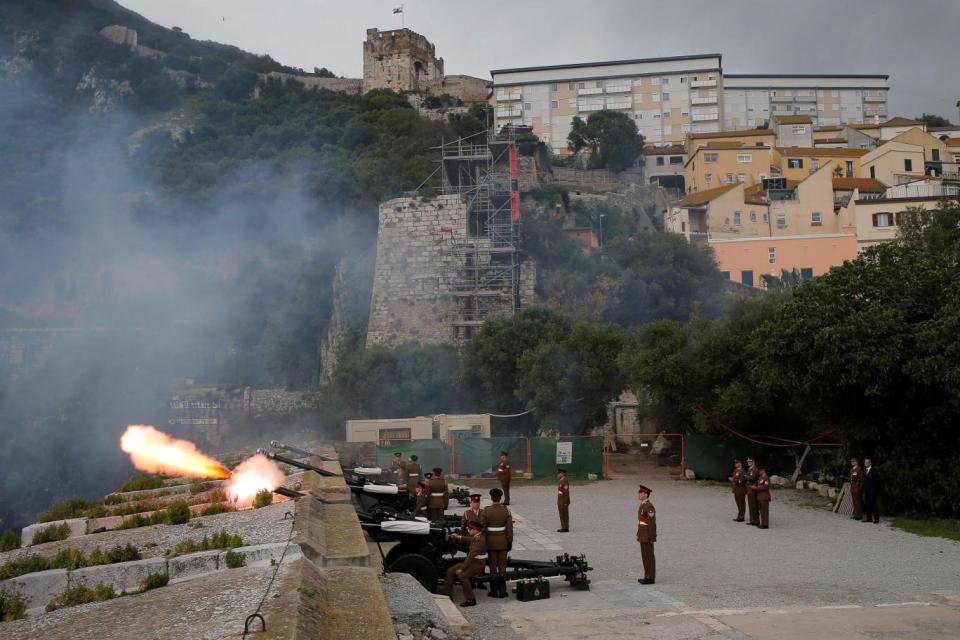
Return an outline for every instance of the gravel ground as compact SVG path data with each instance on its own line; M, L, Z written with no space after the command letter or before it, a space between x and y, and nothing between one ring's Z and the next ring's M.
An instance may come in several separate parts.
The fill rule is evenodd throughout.
M658 514L657 590L696 608L733 608L767 606L807 606L890 603L923 600L935 591L960 589L960 543L938 538L924 538L882 525L865 524L827 511L793 505L792 490L774 489L769 531L730 521L736 515L732 495L726 488L670 479L643 480L654 490L651 497ZM571 533L559 535L565 552L585 553L594 570L590 579L597 581L615 580L634 585L643 568L636 539L636 479L616 479L576 488L572 493ZM553 487L514 487L514 510L542 527L559 528ZM524 551L524 557L550 557L550 552Z
M78 548L88 552L98 546L105 550L116 545L132 544L138 548L144 558L163 556L168 549L172 549L178 542L188 539L200 540L205 536L224 529L229 533L239 533L243 538L244 546L286 541L289 533L289 519L286 525L280 526L286 512L294 510L293 501L287 501L259 509L232 512L195 518L185 525L156 525L124 530L111 531L28 547L0 554L0 564L23 555L36 554L51 557L64 548ZM202 522L202 527L195 526Z
M388 608L396 626L406 625L414 635L422 635L430 628L438 628L448 634L450 638L458 637L435 602L433 596L418 583L415 578L406 574L386 574L380 578Z

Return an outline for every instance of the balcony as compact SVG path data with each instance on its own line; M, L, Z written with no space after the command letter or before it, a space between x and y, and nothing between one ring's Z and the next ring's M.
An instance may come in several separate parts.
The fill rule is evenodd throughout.
M586 88L579 88L577 92L579 96L580 95L595 95L603 93L603 87L588 87Z
M707 243L709 240L709 234L704 232L694 232L692 231L687 233L688 241L692 243Z
M521 100L523 94L519 91L515 91L511 92L502 91L496 93L496 99L498 102L517 101Z
M708 96L706 97L692 97L690 100L691 104L697 105L706 104L715 104L719 101L717 96Z
M613 93L628 93L632 92L632 86L629 84L619 84L615 85L609 85L606 87L606 91L608 94Z
M522 106L518 106L512 107L508 107L504 108L500 107L497 108L496 113L497 117L514 117L521 116L523 112Z
M695 80L690 82L689 86L696 88L697 87L717 87L717 79L712 80Z
M632 102L629 100L617 100L613 101L607 101L607 109L632 109Z
M578 104L578 111L584 112L597 111L605 109L603 104L592 103L594 104Z
M864 102L886 102L887 100L886 96L864 96Z
M779 103L788 102L793 103L793 96L775 95L770 97L771 102Z
M693 122L712 121L719 120L719 113L695 113L697 114L692 114L691 118Z
M798 95L794 97L794 102L816 102L817 100L816 95Z

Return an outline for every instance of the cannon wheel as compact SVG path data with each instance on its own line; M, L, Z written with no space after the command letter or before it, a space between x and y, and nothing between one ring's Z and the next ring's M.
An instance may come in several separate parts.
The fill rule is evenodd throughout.
M420 553L413 552L399 555L388 563L386 571L392 573L405 573L412 576L426 589L432 593L436 592L438 584L438 570L434 562L426 556Z

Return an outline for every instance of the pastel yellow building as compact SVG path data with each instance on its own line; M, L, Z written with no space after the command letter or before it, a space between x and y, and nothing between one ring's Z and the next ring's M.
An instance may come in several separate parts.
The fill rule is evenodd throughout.
M861 177L861 166L860 159L869 152L864 149L814 147L810 148L790 147L777 149L780 160L781 175L789 179L801 180L827 166L831 167L831 174L837 177L854 178Z
M948 155L948 147L945 142L931 135L918 127L913 127L891 139L891 142L897 142L914 145L923 148L925 173L929 175L942 175L942 162L953 160Z
M863 176L878 180L887 185L897 185L912 181L923 177L925 173L924 156L924 148L918 145L899 142L891 140L864 155L859 159Z
M751 185L774 172L780 163L773 147L760 143L748 146L736 141L710 141L705 145L696 147L690 155L685 168L685 179L688 192L694 192L737 183Z

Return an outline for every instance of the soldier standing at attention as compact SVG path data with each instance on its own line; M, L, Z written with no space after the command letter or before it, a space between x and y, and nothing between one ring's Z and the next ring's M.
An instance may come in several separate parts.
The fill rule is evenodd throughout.
M507 451L500 451L500 460L496 474L505 498L503 503L505 507L510 505L510 486L512 470L509 461Z
M637 540L641 546L641 554L645 577L637 579L640 584L655 584L655 563L654 544L657 539L655 510L649 499L651 491L648 487L641 485L638 489L638 497L640 501L638 512L638 521Z
M878 508L879 478L878 471L872 466L872 462L870 458L864 458L865 469L864 474L863 500L864 510L864 522L868 522L879 523L879 517Z
M759 526L759 521L757 497L754 488L755 483L758 476L758 472L755 459L752 456L747 458L747 463L748 467L744 475L746 482L746 495L749 514L749 524L753 526Z
M856 458L851 458L850 485L850 491L853 504L853 513L850 519L862 520L863 514L863 473L859 465L859 460Z
M569 484L566 478L566 470L559 467L557 471L558 483L558 496L557 501L561 527L557 532L569 532L569 506L571 502L569 490Z
M488 556L488 563L492 574L506 574L508 550L512 547L513 535L513 527L512 516L508 508L500 502L503 496L503 490L495 488L490 490L492 504L483 509L481 513L481 521L486 537ZM489 597L500 598L508 597L506 582L502 581L497 583L490 583Z
M734 470L731 478L733 493L738 512L734 522L743 522L745 511L745 498L747 490L746 485L747 483L741 462L738 458L735 462Z
M445 511L449 505L449 492L447 484L442 475L442 469L438 467L433 469L433 476L427 484L427 489L429 494L428 503L429 518L431 521L438 520L443 520Z
M754 487L755 494L758 507L759 521L758 529L769 529L769 504L771 499L771 495L768 476L764 468L760 468L758 474Z
M411 495L413 494L417 483L421 482L421 467L418 462L418 455L411 455L409 463L406 464L406 483L408 491Z
M425 517L429 514L427 510L428 496L426 493L426 485L422 482L418 482L415 486L414 499L415 497L415 508L414 517Z
M448 569L444 583L437 592L451 597L454 579L459 579L464 595L464 602L460 603L461 607L473 606L477 605L471 582L472 577L483 574L488 556L486 537L479 522L470 521L469 526L470 531L469 538L469 550L466 559L462 562L454 565Z
M395 452L392 464L391 469L395 475L395 481L398 487L406 485L405 468L406 466L402 458L402 452Z
M461 532L452 534L452 538L465 547L469 545L471 534L469 527L471 522L481 524L481 511L480 507L481 493L470 494L470 503L469 508L462 514Z

